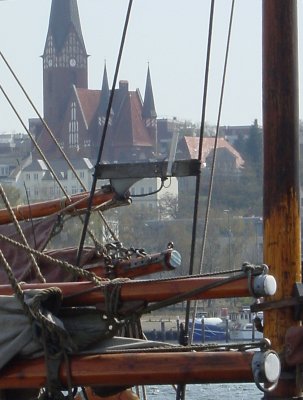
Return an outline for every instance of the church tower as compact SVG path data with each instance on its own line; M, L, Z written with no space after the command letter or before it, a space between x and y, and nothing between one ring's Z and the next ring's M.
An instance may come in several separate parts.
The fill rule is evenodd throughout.
M60 136L62 120L66 110L73 86L77 88L88 89L88 70L87 61L88 57L85 46L82 34L78 9L77 0L52 0L51 12L49 22L49 26L43 56L43 89L44 111L44 118L56 137L59 143L63 145L64 139Z

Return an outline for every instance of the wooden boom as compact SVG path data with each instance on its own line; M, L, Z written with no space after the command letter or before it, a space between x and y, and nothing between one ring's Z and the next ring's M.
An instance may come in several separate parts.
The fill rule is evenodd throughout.
M136 278L140 276L152 274L165 271L170 271L180 266L181 260L180 254L174 250L168 249L160 253L149 255L144 255L128 260L113 260L113 267L107 267L103 264L89 267L89 271L94 272L97 276L111 279L119 277Z
M180 278L172 280L144 281L131 281L121 283L121 291L120 295L122 301L138 301L155 302L165 300L176 296L180 296L196 289L205 288L209 285L216 285L221 283L221 285L200 293L191 294L190 299L230 298L237 297L249 297L251 294L247 278L240 278L236 280L230 281L226 278L218 277L197 277L195 278ZM90 282L68 282L64 283L44 283L22 284L22 289L45 289L51 287L58 287L62 290L63 298L63 304L66 306L77 306L94 305L99 303L103 303L105 298L103 290ZM10 285L0 285L0 295L12 295L13 293ZM251 279L253 287L258 276ZM103 287L113 282L104 282Z
M69 212L73 212L75 210L82 210L86 208L88 204L89 192L85 192L83 193L72 196L68 199L66 198L50 200L42 202L35 203L30 205L25 205L14 207L13 210L18 221L34 218L38 218L50 215L61 211L65 209L70 206ZM102 190L96 192L93 199L93 206L97 206L102 204L114 198L115 193L112 189L108 189ZM0 209L0 225L6 224L12 222L11 214L5 209Z
M172 353L164 351L160 353L141 353L107 354L88 356L71 356L70 361L72 384L76 386L94 386L98 385L111 386L126 386L160 384L180 384L238 382L248 382L253 381L253 375L251 365L254 352L232 352L228 351L218 352L206 352ZM45 361L42 357L38 359L14 361L1 370L0 389L17 388L32 388L45 387L47 383ZM66 368L61 365L60 374L60 382L65 385L67 381Z

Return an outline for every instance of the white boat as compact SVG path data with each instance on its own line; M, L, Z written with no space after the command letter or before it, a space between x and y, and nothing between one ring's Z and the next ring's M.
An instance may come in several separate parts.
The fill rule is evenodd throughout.
M263 338L263 333L256 330L253 323L247 323L238 328L232 329L231 328L229 333L231 341L247 340L249 341L254 340L258 340Z
M249 309L243 308L235 321L231 324L229 332L230 340L233 341L239 341L244 340L248 341L255 340L259 340L263 338L263 333L257 330L253 321L256 316L263 320L263 313L260 312L256 315L252 314Z

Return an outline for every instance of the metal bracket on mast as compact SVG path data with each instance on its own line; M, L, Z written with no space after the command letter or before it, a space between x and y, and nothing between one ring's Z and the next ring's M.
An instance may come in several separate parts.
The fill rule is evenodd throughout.
M168 161L126 163L112 164L99 164L95 169L95 174L98 179L110 179L110 182L113 188L118 195L123 196L133 184L142 179L158 177L164 180L168 178L168 176L174 177L197 176L200 172L201 162L196 159L191 160L179 160L173 162L169 169L169 175L167 175L168 167Z

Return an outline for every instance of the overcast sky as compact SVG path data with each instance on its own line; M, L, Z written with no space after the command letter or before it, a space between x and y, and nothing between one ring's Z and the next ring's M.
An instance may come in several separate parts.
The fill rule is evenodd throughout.
M159 117L175 117L199 123L201 117L202 99L210 1L206 0L134 0L129 29L119 75L119 79L128 80L131 91L139 88L143 97L148 61L150 66L156 109ZM221 125L250 125L256 117L262 125L261 94L261 0L236 0L230 51L221 121ZM42 55L47 32L51 4L51 0L0 0L0 48L31 97L38 109L42 113ZM83 35L89 57L89 88L100 89L104 63L106 59L110 86L112 81L127 7L129 0L78 0ZM216 124L231 2L230 0L217 0L215 9L214 32L206 119L209 124ZM7 92L25 121L35 115L8 73L1 59L0 62L0 83ZM0 132L9 130L24 131L0 92ZM303 53L300 39L301 33L299 31L299 54ZM302 107L299 117L303 117ZM301 8L298 16L301 20Z

